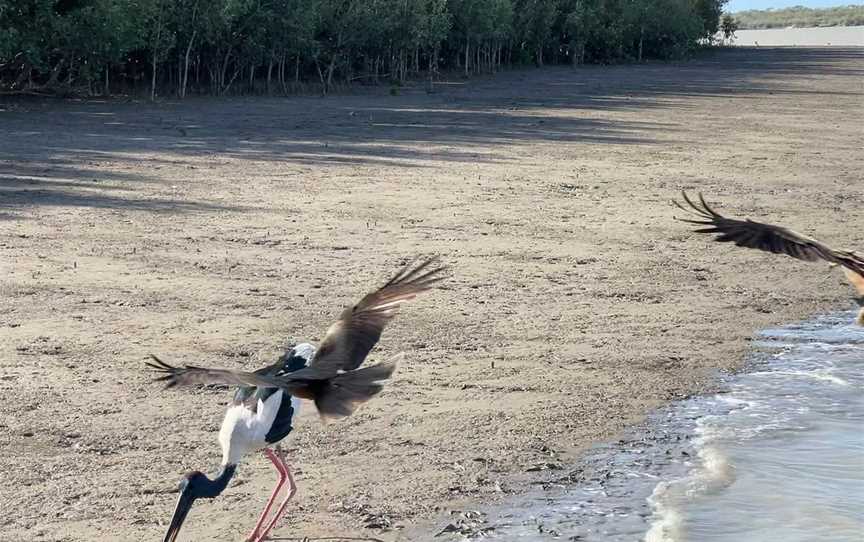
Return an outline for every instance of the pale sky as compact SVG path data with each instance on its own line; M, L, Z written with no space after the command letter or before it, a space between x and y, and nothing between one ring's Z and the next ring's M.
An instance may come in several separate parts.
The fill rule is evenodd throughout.
M845 1L831 0L731 0L725 7L723 11L734 12L752 9L765 9L774 8L774 9L799 5L812 8L818 8L831 7L843 5L859 5L864 4L864 0L849 0Z

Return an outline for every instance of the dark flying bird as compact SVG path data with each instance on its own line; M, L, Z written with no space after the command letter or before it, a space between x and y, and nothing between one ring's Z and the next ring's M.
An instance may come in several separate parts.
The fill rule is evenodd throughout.
M718 234L714 241L725 242L732 242L737 246L756 249L777 254L784 254L803 261L817 261L822 260L834 265L842 267L848 279L856 289L858 294L856 301L861 308L856 320L858 324L864 326L864 257L851 251L834 249L814 239L780 226L756 222L751 220L739 220L724 217L711 208L700 193L698 203L691 200L686 193L681 192L688 208L673 200L674 204L683 211L696 215L697 219L679 219L685 222L707 227L693 230L698 233L713 233Z
M197 384L225 384L238 386L221 426L219 441L222 451L221 473L212 480L199 471L188 473L180 483L180 496L163 542L174 542L196 498L215 498L225 490L243 455L261 448L279 473L279 479L255 527L247 538L247 542L259 542L265 539L285 510L296 489L285 455L277 444L293 430L292 422L299 408L299 398L313 400L322 419L340 418L350 415L359 404L368 400L381 391L383 381L391 377L396 365L395 360L367 367L359 367L378 341L385 326L402 303L429 289L442 278L443 267L434 267L434 257L415 266L407 265L381 288L365 296L360 302L344 311L336 322L331 325L318 349L307 343L298 345L288 351L273 365L251 372L189 366L174 367L153 356L149 367L163 374L156 380L165 381L168 387ZM279 492L287 484L287 494L266 526L265 521Z

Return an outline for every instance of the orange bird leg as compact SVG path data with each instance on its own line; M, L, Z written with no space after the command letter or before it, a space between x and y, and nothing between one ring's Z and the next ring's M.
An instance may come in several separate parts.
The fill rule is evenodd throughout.
M290 470L290 467L285 459L285 454L280 451L281 464L286 475L288 483L288 492L285 498L275 513L272 519L264 531L259 536L256 542L261 542L265 540L270 532L284 513L288 503L292 499L296 492L296 485Z
M264 453L273 464L279 474L279 479L265 507L254 528L247 538L245 542L255 542L264 538L258 535L259 531L264 523L269 512L280 490L287 480L291 479L290 474L285 468L283 461L270 448L265 448ZM293 485L293 479L291 483Z

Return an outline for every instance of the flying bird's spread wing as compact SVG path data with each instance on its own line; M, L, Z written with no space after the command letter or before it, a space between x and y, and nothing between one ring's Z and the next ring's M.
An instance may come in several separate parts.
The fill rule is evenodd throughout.
M387 362L354 370L342 372L309 371L305 376L299 375L300 371L288 373L282 376L268 375L260 373L196 367L192 366L178 367L170 365L151 355L153 361L146 364L163 375L156 379L166 382L166 387L195 384L225 384L239 386L274 387L286 390L290 395L314 401L321 417L325 419L334 419L351 415L358 405L377 395L383 388L382 382L391 377L403 355L399 354Z
M250 372L221 369L205 368L193 366L175 367L164 362L156 356L151 354L152 362L145 362L149 367L162 374L155 380L166 382L166 388L188 385L221 384L240 387L244 386L267 387L283 387L285 383L282 378L269 375L263 372Z
M161 374L156 380L165 382L167 387L199 384L223 384L241 387L282 388L293 396L314 400L322 417L340 417L349 415L357 405L376 395L382 388L381 382L391 376L396 367L396 357L389 362L363 368L358 368L379 339L385 325L393 317L398 305L429 289L442 278L443 266L434 267L436 259L432 258L423 261L417 265L409 264L379 289L367 295L355 306L344 311L337 322L332 325L308 367L289 372L273 372L274 365L254 372L207 368L192 366L176 367L168 364L153 355L147 365Z
M706 227L694 230L698 233L714 233L719 235L714 240L721 242L732 242L737 246L756 249L777 254L784 254L800 260L809 261L822 260L842 266L861 278L864 274L864 257L849 251L835 250L816 240L780 226L751 221L726 218L712 209L700 193L698 203L691 200L686 193L682 192L683 197L689 208L673 200L674 204L683 211L696 215L698 219L679 219L685 222ZM847 273L853 283L857 285L851 274Z
M330 326L308 369L299 372L327 371L350 370L358 368L378 341L386 324L394 317L399 306L404 302L429 289L442 278L442 272L447 268L435 265L437 258L429 258L416 265L409 264L402 269L381 288L368 294L354 306L344 310L337 321Z

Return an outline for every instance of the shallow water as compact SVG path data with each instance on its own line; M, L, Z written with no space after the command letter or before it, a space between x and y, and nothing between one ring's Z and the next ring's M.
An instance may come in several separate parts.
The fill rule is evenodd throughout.
M836 542L862 542L864 530L864 329L851 325L853 313L845 313L763 332L757 345L772 349L767 354L757 354L750 371L725 380L723 393L681 401L654 415L620 441L592 449L573 472L561 476L559 490L535 494L515 508L499 510L489 518L487 535L493 539L535 541L546 540L680 542L727 542L747 540L794 542L821 540Z
M740 30L735 33L734 45L743 46L864 46L864 26L849 26L843 27L789 28Z

